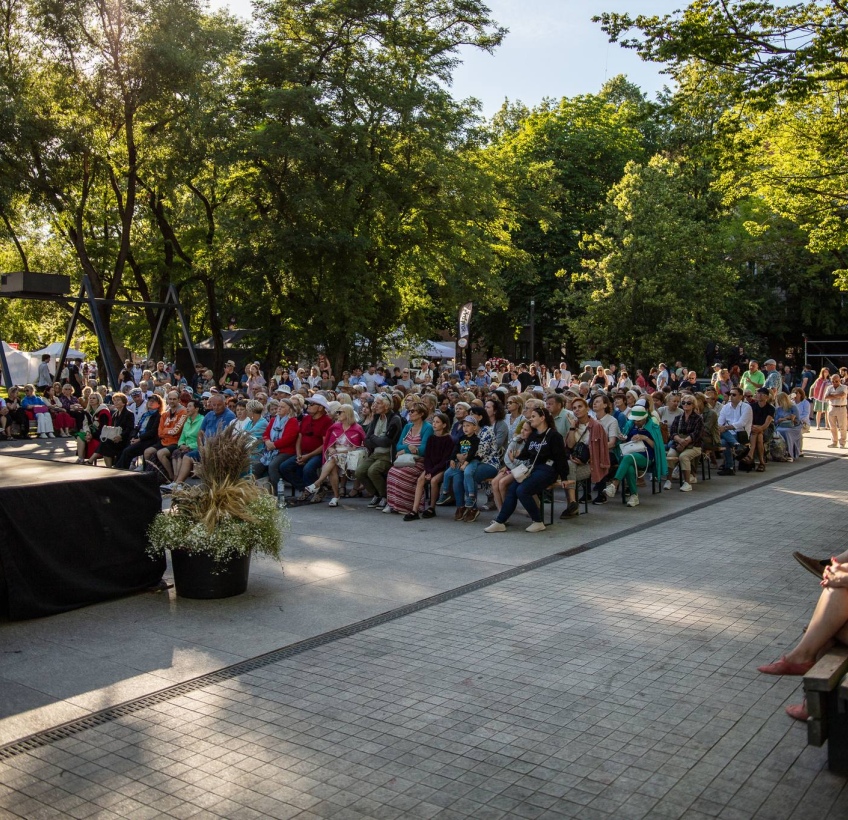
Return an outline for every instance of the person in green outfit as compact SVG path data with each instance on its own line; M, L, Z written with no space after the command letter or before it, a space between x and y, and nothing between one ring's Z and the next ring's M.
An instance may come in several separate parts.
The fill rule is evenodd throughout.
M751 360L749 363L749 368L746 372L742 374L739 385L744 394L746 389L750 389L753 395L756 395L757 390L765 385L766 380L765 375L759 368L758 362Z

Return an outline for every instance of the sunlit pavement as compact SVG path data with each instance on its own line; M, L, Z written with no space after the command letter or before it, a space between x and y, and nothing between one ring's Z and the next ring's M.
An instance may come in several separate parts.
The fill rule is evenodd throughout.
M0 742L9 742L267 652L563 551L591 549L222 680L207 680L71 731L66 739L42 738L0 762L0 810L23 816L120 816L425 817L703 817L845 817L848 811L843 781L826 773L824 750L807 748L805 728L784 716L783 705L800 700L798 679L762 677L754 667L777 657L797 639L817 597L817 583L788 556L794 548L817 554L845 517L845 465L821 432L807 437L808 458L753 474L702 482L690 493L643 494L641 507L626 510L617 501L536 535L524 534L527 519L517 516L506 534L484 535L487 513L475 524L456 524L450 516L407 524L350 500L339 510L317 505L294 510L283 570L270 562L254 563L248 595L219 602L184 601L169 594L145 594L38 621L0 624Z

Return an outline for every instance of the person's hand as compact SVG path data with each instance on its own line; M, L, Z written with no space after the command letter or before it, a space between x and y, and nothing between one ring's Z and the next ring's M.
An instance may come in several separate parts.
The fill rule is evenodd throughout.
M270 451L275 449L275 446L274 442L269 439L265 441L265 448Z
M821 586L825 588L848 588L848 564L839 564L835 558L831 558L832 563L825 568Z

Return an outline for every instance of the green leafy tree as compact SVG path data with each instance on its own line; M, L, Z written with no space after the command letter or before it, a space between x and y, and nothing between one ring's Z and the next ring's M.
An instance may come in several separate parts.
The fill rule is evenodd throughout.
M246 73L247 92L243 104L248 120L245 179L255 204L255 223L246 226L256 252L250 269L262 276L255 303L269 329L269 358L287 345L304 352L324 348L338 372L358 337L369 339L376 355L384 338L401 323L413 334L444 313L442 302L472 295L496 299L497 212L485 166L475 161L477 117L472 107L454 101L447 90L460 45L493 49L503 36L479 0L298 0L258 5L261 31Z
M536 355L558 357L569 336L563 318L566 291L574 287L565 277L565 271L579 268L581 256L579 238L594 231L601 225L606 193L620 178L628 161L644 157L645 134L639 130L642 122L650 115L637 88L617 77L598 94L554 101L549 100L519 120L514 109L505 108L494 122L495 140L488 150L492 163L498 167L504 199L510 213L509 228L518 255L503 268L502 281L509 304L506 310L484 312L481 320L494 352L511 354L511 343L527 319L530 298L536 302Z
M170 141L196 112L190 102L202 78L216 74L221 53L215 28L195 0L156 0L144 3L127 0L2 0L4 23L0 71L0 208L14 201L18 212L3 222L22 259L29 252L20 237L29 237L30 247L46 235L60 240L54 269L89 276L95 295L109 300L156 293L144 267L144 250L155 242L140 224L140 213L145 197L160 187L153 179L164 143ZM114 305L107 301L97 308L107 329L106 349L99 352L117 366L120 360L116 332L125 329Z
M722 314L732 295L736 274L726 261L727 241L714 222L697 218L692 193L677 163L655 156L646 166L630 162L621 181L610 190L602 229L583 240L584 272L573 275L586 284L585 313L571 323L571 329L586 354L606 360L630 362L633 367L650 366L670 354L691 363L702 362L707 341L724 343L728 330Z

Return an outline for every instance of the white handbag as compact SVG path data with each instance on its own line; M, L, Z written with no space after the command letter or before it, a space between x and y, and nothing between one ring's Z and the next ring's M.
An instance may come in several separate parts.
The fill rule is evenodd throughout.
M113 441L121 437L123 431L121 427L108 425L103 427L100 433L100 441Z
M354 473L364 457L367 451L363 448L357 448L347 452L346 456L345 467L346 472L350 474Z
M641 441L630 441L620 445L620 451L622 456L634 455L639 454L643 454L647 452L647 448L645 442Z

